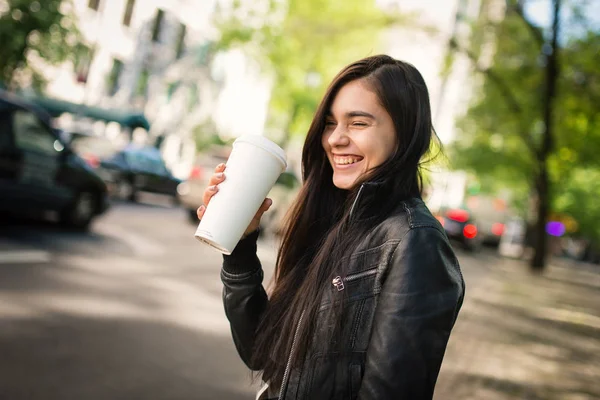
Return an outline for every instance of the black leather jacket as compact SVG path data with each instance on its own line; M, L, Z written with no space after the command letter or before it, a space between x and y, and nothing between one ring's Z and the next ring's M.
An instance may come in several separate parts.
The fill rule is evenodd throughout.
M412 199L401 203L393 213L373 230L348 257L348 274L336 285L332 284L331 291L346 290L348 299L343 330L343 352L319 349L319 332L328 327L322 313L318 314L315 339L302 368L292 369L279 399L365 399L382 400L393 399L410 400L431 399L450 333L462 304L464 293L464 283L459 265L442 227L420 199ZM249 363L257 325L269 300L262 286L263 272L256 254L256 233L241 241L230 256L225 256L221 277L224 284L223 298L226 314L230 322L234 342L243 361L252 369L259 369ZM326 309L332 303L324 298L321 308Z

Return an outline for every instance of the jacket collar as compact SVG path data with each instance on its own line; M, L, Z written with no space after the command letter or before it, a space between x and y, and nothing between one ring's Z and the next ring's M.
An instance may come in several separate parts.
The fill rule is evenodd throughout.
M350 219L354 218L356 213L368 204L371 204L380 199L383 194L385 190L386 185L381 181L377 182L368 182L362 183L352 204L350 211ZM370 217L370 213L366 212L360 212L360 218Z

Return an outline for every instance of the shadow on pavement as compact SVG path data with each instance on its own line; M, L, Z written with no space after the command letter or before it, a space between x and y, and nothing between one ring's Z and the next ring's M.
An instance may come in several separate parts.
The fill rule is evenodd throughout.
M94 232L93 224L89 231L78 231L64 227L52 221L21 217L21 218L5 218L0 225L0 241L4 240L16 244L38 249L44 249L52 251L75 253L81 253L83 254L108 248L114 251L127 253L129 251L128 247L115 238Z
M544 276L530 276L524 263L515 262L510 267L507 263L493 272L482 290L468 293L462 313L458 320L449 345L436 392L436 399L485 399L496 400L521 399L552 400L575 399L600 399L600 387L597 382L600 375L600 313L597 306L599 300L596 283L600 277L600 271L592 272L581 270L550 267ZM574 291L573 282L583 282L587 278L590 285L580 285Z
M82 318L53 313L34 318L0 319L0 326L0 398L15 400L61 400L65 399L114 400L146 399L169 400L210 399L239 400L252 398L252 391L248 385L248 374L238 367L241 361L231 350L230 340L214 336L201 335L194 331L159 322L125 319ZM245 391L239 389L245 386L249 387Z

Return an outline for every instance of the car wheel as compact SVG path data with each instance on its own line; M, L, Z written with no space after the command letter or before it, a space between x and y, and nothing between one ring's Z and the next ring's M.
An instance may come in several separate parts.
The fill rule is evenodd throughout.
M116 186L116 194L119 199L127 200L133 202L137 201L137 194L133 186L130 182L123 178L122 178L117 181Z
M63 212L61 216L61 222L65 225L76 229L83 230L87 229L89 226L96 213L96 208L97 200L95 195L90 192L81 192L76 197L74 202L65 210Z

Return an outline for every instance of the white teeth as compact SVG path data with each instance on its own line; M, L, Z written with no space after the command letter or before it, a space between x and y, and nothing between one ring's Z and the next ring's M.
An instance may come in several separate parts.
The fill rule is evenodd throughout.
M345 157L334 157L334 162L337 164L346 165L355 163L361 160L357 159L359 158Z

